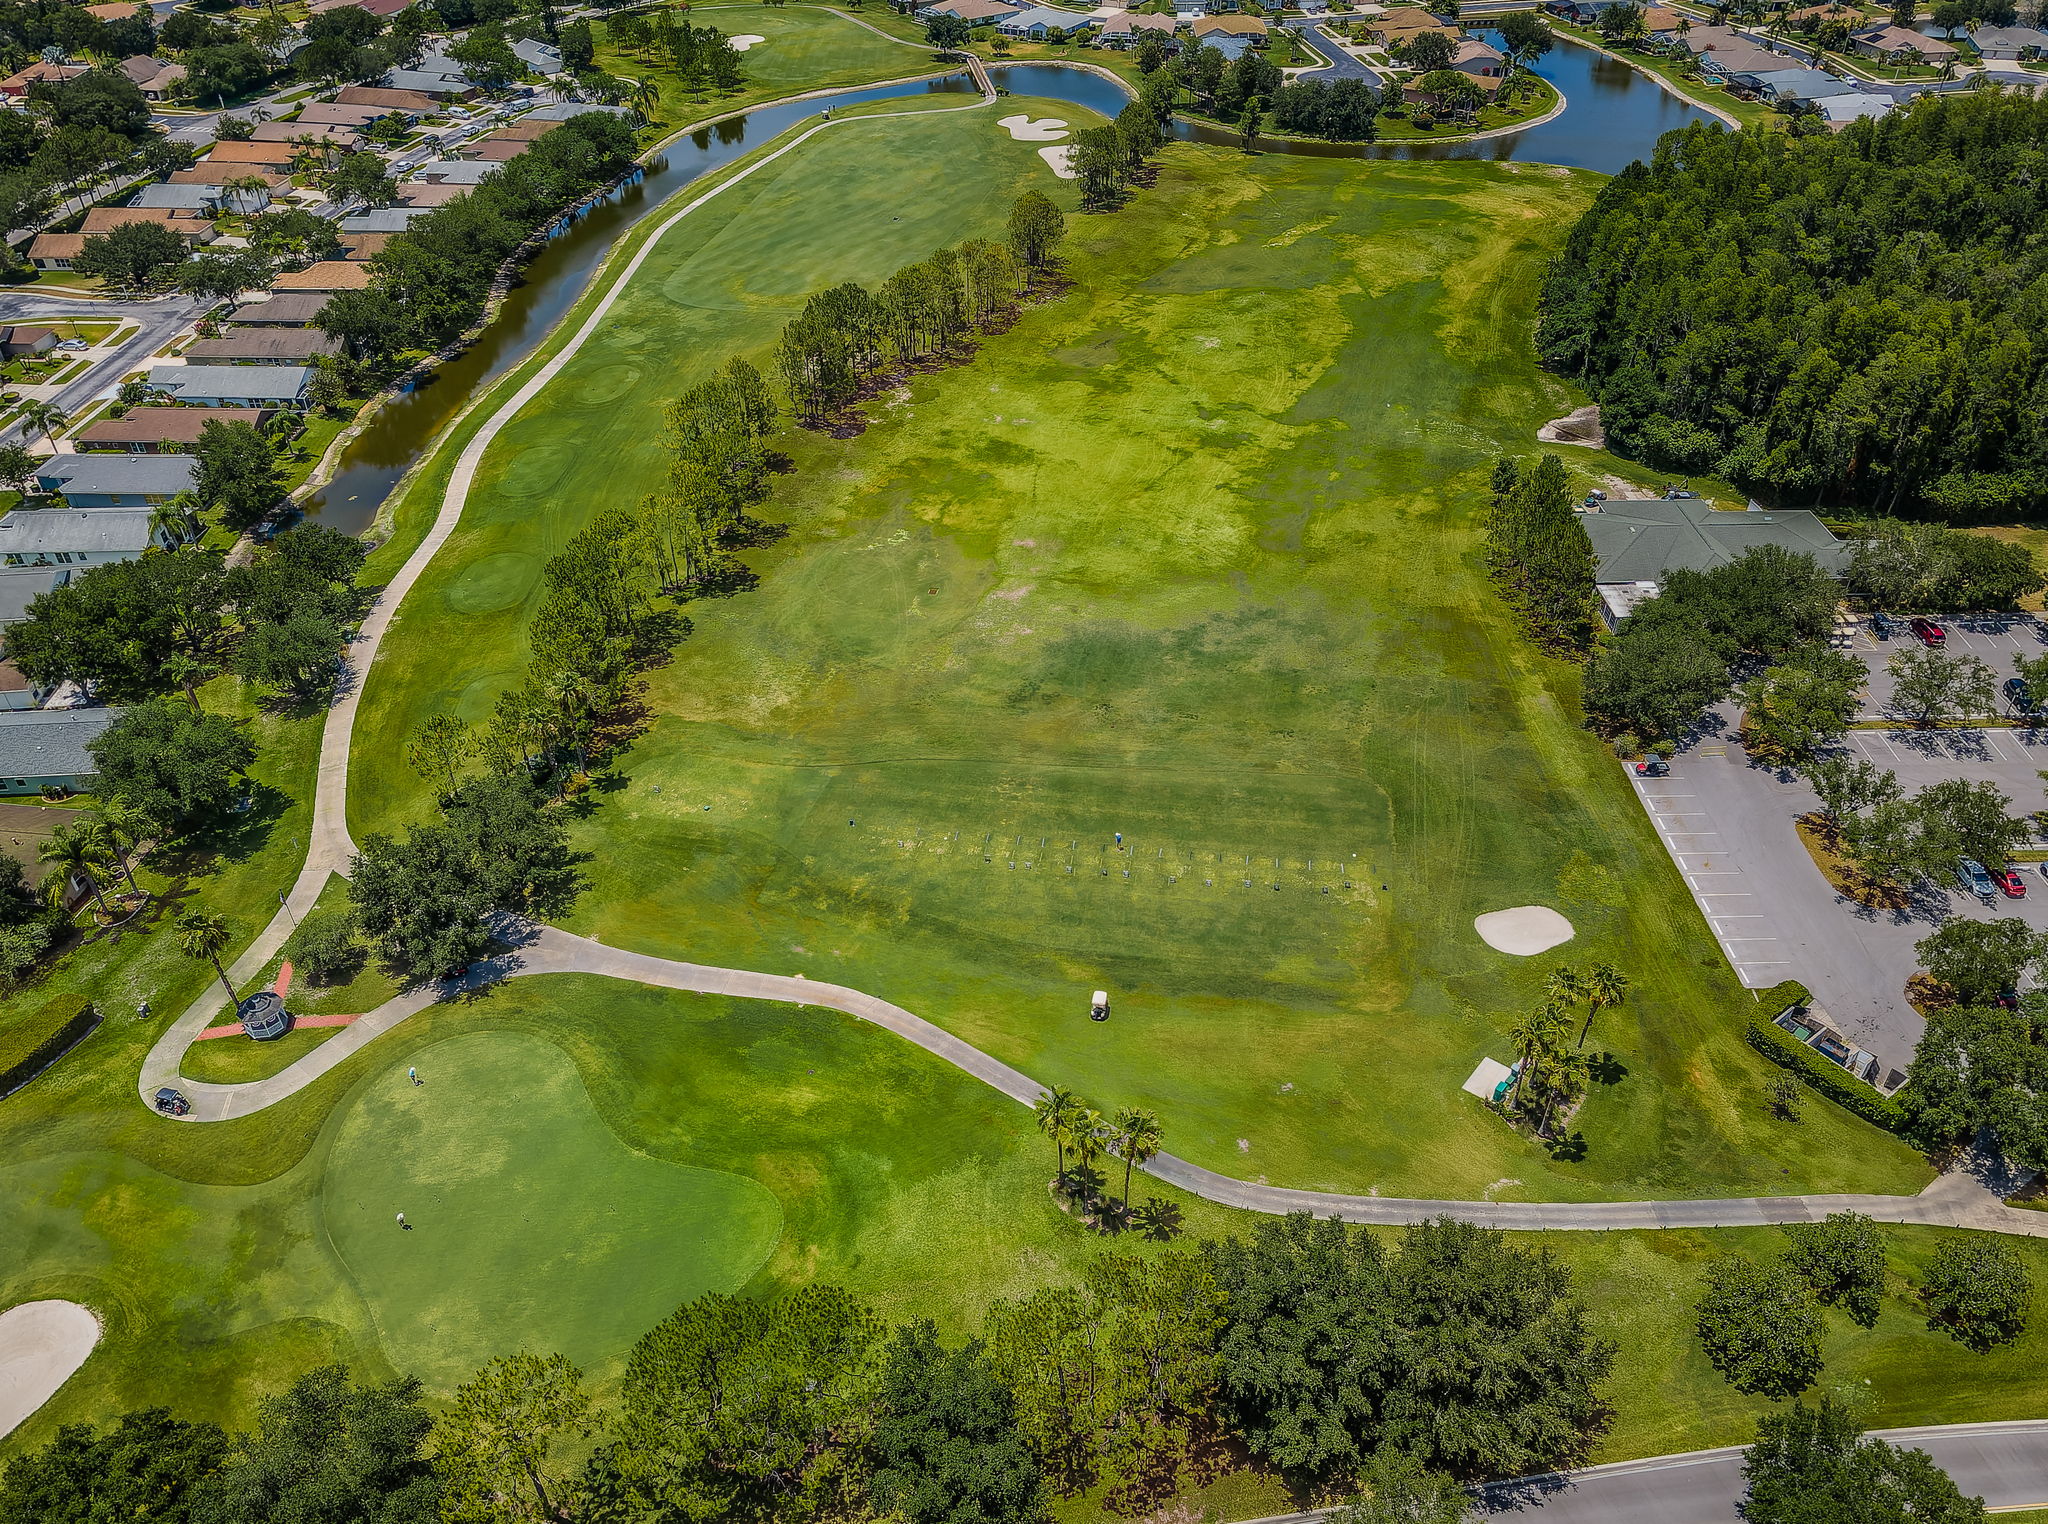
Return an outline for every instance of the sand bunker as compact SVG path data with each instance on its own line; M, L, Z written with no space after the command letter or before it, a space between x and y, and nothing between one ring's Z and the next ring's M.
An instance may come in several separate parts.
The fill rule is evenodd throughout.
M1546 423L1539 428L1537 435L1539 442L1578 445L1604 449L1605 438L1598 404L1589 404L1563 417Z
M1074 150L1071 146L1062 145L1042 148L1038 152L1058 178L1071 180L1078 178L1078 173L1072 166Z
M1574 932L1571 923L1558 912L1543 906L1523 906L1480 915L1475 919L1474 926L1481 938L1493 949L1518 956L1532 956L1572 939Z
M728 39L735 51L744 52L749 50L753 46L766 40L763 36L754 34L741 34L732 36Z
M18 1305L0 1314L0 1436L6 1435L40 1408L85 1361L102 1332L94 1315L84 1307L68 1301L47 1300Z
M1026 114L1017 114L998 120L997 125L1007 130L1012 138L1019 141L1048 142L1059 141L1066 136L1067 123L1059 119L1041 119L1034 121Z

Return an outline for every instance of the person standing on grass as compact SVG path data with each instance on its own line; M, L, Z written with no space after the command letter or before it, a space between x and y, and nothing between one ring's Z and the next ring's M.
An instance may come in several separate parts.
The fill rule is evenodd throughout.
M410 1226L406 1221L405 1214L401 1211L396 1214L396 1221L398 1226L403 1230L410 1230Z
M418 1076L416 1067L409 1066L408 1071L408 1077L411 1083L416 1087L422 1084Z

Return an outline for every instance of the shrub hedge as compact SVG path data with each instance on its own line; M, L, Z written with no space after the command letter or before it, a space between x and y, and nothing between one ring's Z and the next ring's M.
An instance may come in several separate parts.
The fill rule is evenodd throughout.
M84 1040L100 1024L101 1016L90 1002L81 1006L74 994L50 1000L35 1015L0 1033L0 1099L19 1090Z
M1771 1061L1794 1072L1805 1084L1852 1112L1888 1131L1903 1132L1907 1119L1903 1108L1895 1101L1846 1071L1766 1018L1755 1014L1748 1023L1747 1038L1751 1045Z

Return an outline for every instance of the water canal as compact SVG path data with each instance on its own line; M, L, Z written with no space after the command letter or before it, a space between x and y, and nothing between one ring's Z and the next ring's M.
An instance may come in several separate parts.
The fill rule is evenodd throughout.
M682 189L827 108L932 93L966 93L973 88L964 75L916 83L850 90L801 102L767 105L701 129L668 146L637 182L623 187L567 226L530 264L479 341L408 394L388 401L344 450L336 476L307 502L308 517L348 533L368 529L394 485L468 400L526 358L575 300L610 247L627 230ZM1626 65L1592 49L1564 40L1534 67L1566 96L1567 110L1549 122L1503 136L1464 143L1357 145L1265 141L1265 151L1355 158L1523 160L1612 172L1649 153L1662 133L1712 118ZM1131 97L1119 80L1061 63L1008 64L988 70L996 84L1015 93L1060 100L1113 116ZM1178 138L1235 146L1236 135L1218 127L1179 121Z

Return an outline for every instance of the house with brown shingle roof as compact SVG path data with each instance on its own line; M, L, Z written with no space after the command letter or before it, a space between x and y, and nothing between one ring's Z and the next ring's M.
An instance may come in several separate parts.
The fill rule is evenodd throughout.
M256 428L270 415L267 410L251 409L175 407L140 407L119 418L102 418L77 435L74 442L81 451L120 451L128 453L189 453L208 422L246 423Z
M295 144L304 139L346 150L353 150L360 142L360 135L353 127L296 121L278 122L259 123L254 127L251 142Z
M218 165L245 165L271 169L280 169L290 163L296 150L291 144L251 141L221 141L215 143L203 162Z
M218 338L196 340L185 352L184 358L193 365L223 364L308 365L315 356L340 354L341 342L315 328L237 325Z
M1933 61L1956 57L1958 51L1951 43L1904 28L1888 24L1873 26L1851 34L1851 44L1855 51L1873 59L1884 60L1898 54L1914 55L1923 60Z
M337 93L334 103L345 106L373 106L393 111L402 111L417 115L430 114L439 109L438 104L433 98L417 91L365 86L350 86Z
M1269 34L1265 21L1258 17L1226 14L1222 15L1205 15L1196 18L1191 25L1192 34L1198 41L1217 36L1264 38Z
M1456 27L1448 25L1432 14L1414 6L1395 7L1367 25L1368 38L1386 47L1405 47L1416 36L1426 32L1441 32L1456 40L1460 34Z
M211 223L197 214L178 208L152 207L94 207L87 212L78 232L84 235L105 234L130 223L151 223L168 227L195 243L211 242L216 235Z
M272 288L278 291L318 291L327 292L368 289L370 274L365 264L346 261L320 261L300 271L282 273L273 279Z

